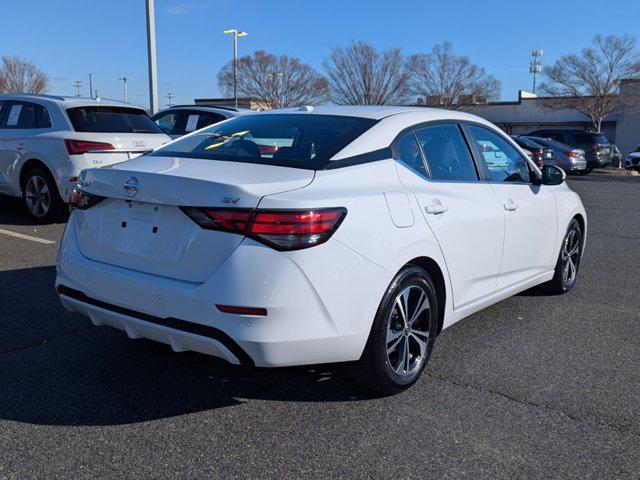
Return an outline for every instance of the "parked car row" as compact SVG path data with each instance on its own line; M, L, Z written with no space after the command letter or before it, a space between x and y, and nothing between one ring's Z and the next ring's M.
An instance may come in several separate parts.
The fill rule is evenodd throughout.
M540 130L527 135L513 135L512 138L524 149L529 152L531 157L539 167L545 164L555 164L569 174L587 174L592 171L594 165L601 166L610 163L610 154L607 161L604 153L597 154L592 152L604 152L600 147L594 148L589 144L583 144L584 139L596 134L583 133L587 137L582 137L574 131L567 131L561 134L553 131ZM589 147L592 154L590 158L584 149L579 146ZM607 147L611 153L611 148ZM558 140L560 137L563 141Z

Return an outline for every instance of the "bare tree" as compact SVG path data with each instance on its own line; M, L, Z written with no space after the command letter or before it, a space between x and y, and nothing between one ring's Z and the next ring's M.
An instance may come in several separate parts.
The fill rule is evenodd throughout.
M16 56L3 56L0 67L0 93L45 93L48 89L49 80L46 74L34 64Z
M298 59L284 55L278 56L262 51L257 51L251 56L247 55L238 59L238 90L239 96L257 98L268 108L281 108L302 105L318 104L327 100L327 81L311 67L303 63ZM227 95L233 95L233 62L228 62L217 75L219 88Z
M428 105L451 109L461 109L473 103L492 101L499 98L501 90L501 83L491 75L486 74L484 68L471 63L468 57L455 55L452 44L448 41L433 47L431 52L409 56L407 63L407 69L410 74L409 84L411 93L418 96L424 96Z
M595 35L591 46L582 50L580 54L563 55L555 64L544 69L546 80L541 86L541 90L544 94L553 98L547 99L545 103L549 108L574 108L590 118L596 132L600 132L604 118L629 103L619 95L620 81L627 79L640 78L640 55L636 50L636 39L627 35L620 37L612 35L607 36Z
M399 48L393 48L380 53L373 46L361 41L353 42L347 47L333 47L330 56L324 63L328 78L331 99L337 104L356 105L373 105L400 104L405 102L407 98L407 74L403 65L404 61Z

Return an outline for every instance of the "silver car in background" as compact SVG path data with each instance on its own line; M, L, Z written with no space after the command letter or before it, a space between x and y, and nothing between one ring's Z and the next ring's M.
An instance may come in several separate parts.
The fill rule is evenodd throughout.
M553 149L556 165L561 168L567 173L574 173L585 174L590 172L587 169L587 162L584 150L575 148L552 139L532 136L527 136L526 138L548 148Z

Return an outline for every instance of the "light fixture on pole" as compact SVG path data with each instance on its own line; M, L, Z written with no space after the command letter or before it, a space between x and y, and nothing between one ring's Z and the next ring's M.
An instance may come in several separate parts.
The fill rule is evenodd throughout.
M128 102L127 82L133 78L131 77L127 77L123 75L117 79L123 81L123 93L124 103Z
M233 76L234 82L234 104L236 108L238 107L237 90L237 68L238 64L237 57L237 38L248 35L247 32L236 30L238 29L229 29L222 32L228 34L233 34L233 68L234 72Z
M536 93L536 78L537 74L542 72L541 60L537 60L543 55L543 49L538 50L533 50L531 54L532 58L530 65L530 73L533 74L533 84L532 93Z
M167 105L170 109L173 105L173 103L172 101L175 96L176 95L172 92L168 92L164 95L168 98Z
M81 95L81 89L83 86L82 82L80 80L76 80L74 83L74 86L77 90L76 96L80 97Z

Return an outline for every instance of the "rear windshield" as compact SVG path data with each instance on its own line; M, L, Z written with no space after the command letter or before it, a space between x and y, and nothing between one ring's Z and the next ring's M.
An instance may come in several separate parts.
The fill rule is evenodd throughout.
M134 108L105 106L87 106L67 109L68 116L76 132L117 133L163 133L160 129L146 113L144 110Z
M574 141L578 143L589 144L608 144L609 142L607 138L602 134L588 133L583 134L573 134Z
M541 145L535 142L525 138L521 137L515 137L514 139L516 143L520 146L524 148L529 148L540 149Z
M257 114L237 117L210 127L176 141L149 154L153 156L172 156L263 164L316 170L321 168L338 152L377 122L369 119L328 115L286 114Z

